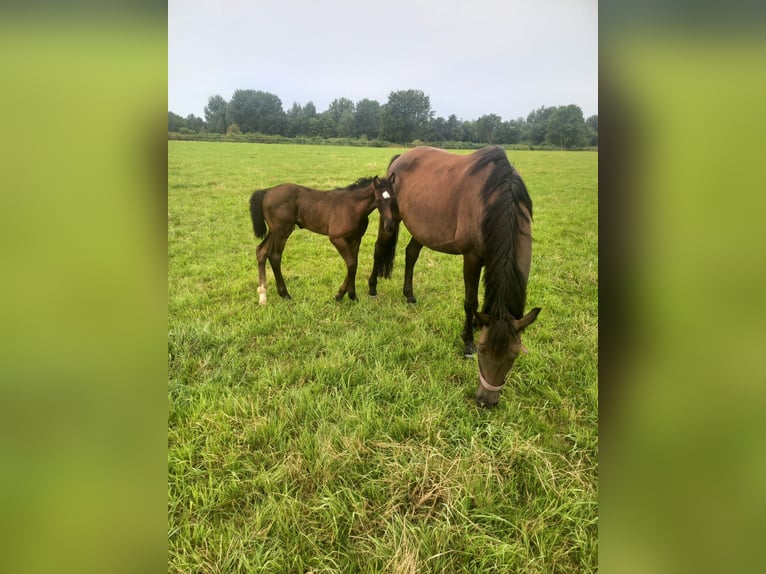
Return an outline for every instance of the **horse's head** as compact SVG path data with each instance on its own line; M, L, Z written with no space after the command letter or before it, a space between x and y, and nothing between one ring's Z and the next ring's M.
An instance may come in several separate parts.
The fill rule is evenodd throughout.
M478 348L479 384L475 396L477 403L482 406L491 407L497 404L500 391L505 384L506 377L511 370L516 359L522 350L526 352L521 342L521 335L525 328L534 322L541 309L535 308L519 320L509 316L503 317L496 317L483 313L475 313L482 327Z
M384 227L387 233L391 233L395 230L396 224L395 220L398 218L398 208L393 187L395 179L395 173L388 178L380 178L376 175L373 180L373 184L377 207Z

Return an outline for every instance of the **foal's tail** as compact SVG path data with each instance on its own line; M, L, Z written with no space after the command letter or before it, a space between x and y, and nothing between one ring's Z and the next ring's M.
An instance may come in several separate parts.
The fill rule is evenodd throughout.
M385 230L382 218L379 224L378 238L376 242L374 256L377 263L377 277L390 278L393 270L400 225L401 221L395 221L394 231L390 233Z
M267 228L263 212L263 200L267 190L254 191L250 198L250 212L255 235L259 238L264 238L267 232Z

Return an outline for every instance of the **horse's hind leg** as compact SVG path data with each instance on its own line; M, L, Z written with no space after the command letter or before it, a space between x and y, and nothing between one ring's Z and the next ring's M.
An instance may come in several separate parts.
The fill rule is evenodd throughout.
M271 233L268 233L262 242L257 247L256 253L258 265L258 286L259 304L262 305L266 304L267 300L266 280L266 261L271 243Z
M412 238L407 246L405 253L406 254L403 293L409 303L414 304L416 303L416 298L414 297L412 284L413 280L413 274L414 266L418 259L423 245Z
M287 240L292 230L285 235L275 236L272 241L272 244L268 252L268 256L275 278L278 294L285 299L292 299L288 292L286 286L281 270L281 260L283 251Z

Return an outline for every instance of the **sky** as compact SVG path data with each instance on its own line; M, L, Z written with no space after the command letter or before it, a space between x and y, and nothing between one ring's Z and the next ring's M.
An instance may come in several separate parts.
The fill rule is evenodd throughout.
M367 98L385 105L391 92L412 89L423 91L429 98L435 117L454 115L465 122L494 113L506 121L525 116L542 106L579 105L585 118L598 113L598 1L592 0L168 0L168 110L185 117L191 113L202 118L210 96L220 95L228 102L237 88L259 90L278 95L286 112L296 102L303 106L311 100L319 113L326 110L334 99L347 98L355 102Z

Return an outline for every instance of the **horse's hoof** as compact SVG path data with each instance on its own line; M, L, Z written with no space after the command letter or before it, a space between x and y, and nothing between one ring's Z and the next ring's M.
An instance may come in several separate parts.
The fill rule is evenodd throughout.
M293 298L287 293L283 293L285 294L280 294L280 297L285 300L290 300Z
M418 302L417 301L415 297L411 295L407 295L405 296L408 303L414 305Z
M349 294L349 299L355 301L357 301L357 297L354 293L354 295Z
M471 343L466 343L463 354L464 358L473 358L476 354L476 348L475 344Z

